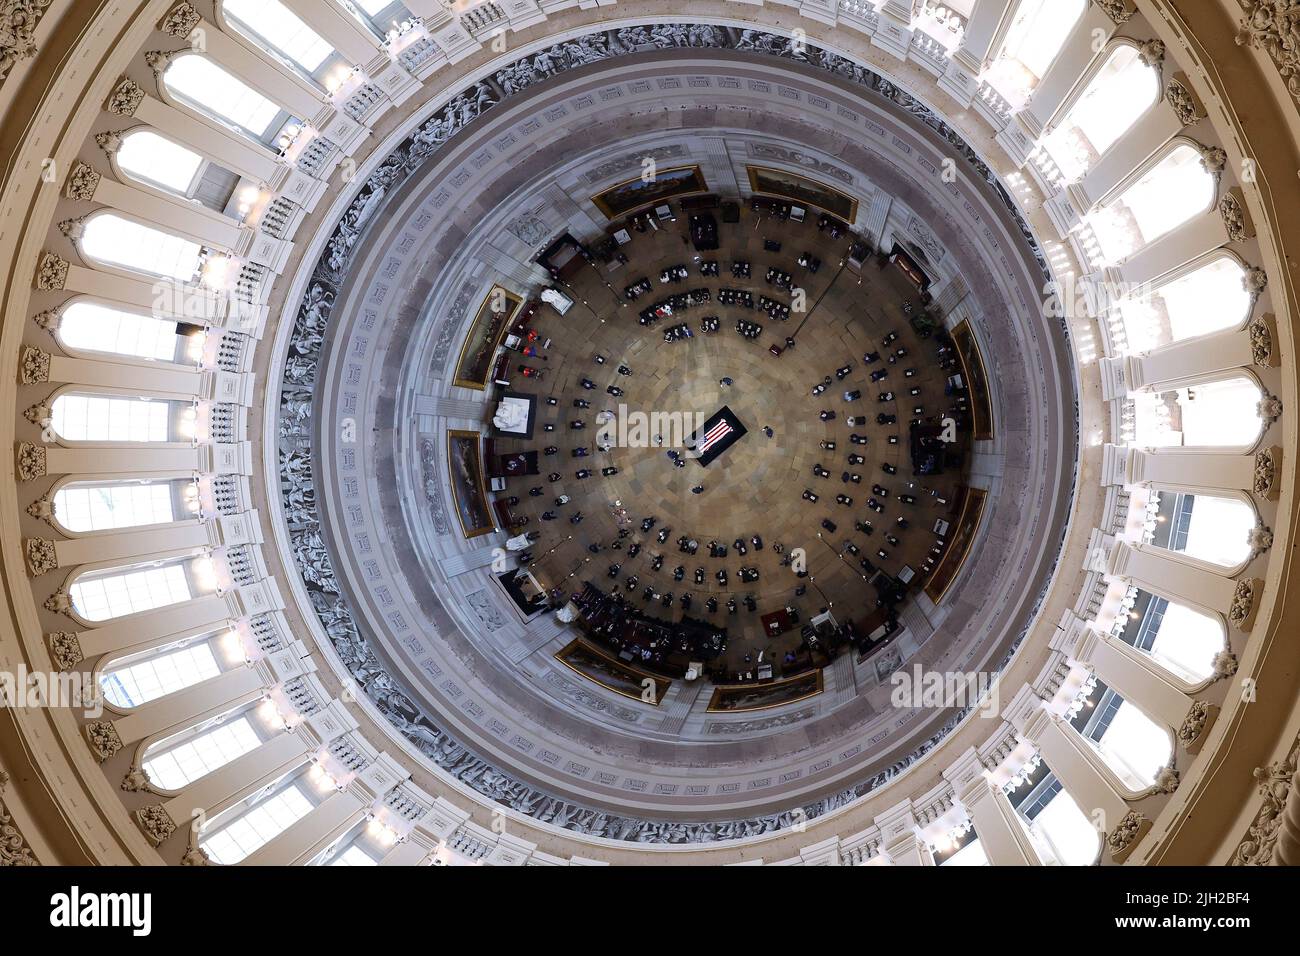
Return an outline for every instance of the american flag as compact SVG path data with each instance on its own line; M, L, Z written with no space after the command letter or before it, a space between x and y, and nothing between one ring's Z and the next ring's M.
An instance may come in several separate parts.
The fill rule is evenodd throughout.
M698 453L703 454L733 431L732 425L727 421L723 419L710 428L705 434L698 446Z

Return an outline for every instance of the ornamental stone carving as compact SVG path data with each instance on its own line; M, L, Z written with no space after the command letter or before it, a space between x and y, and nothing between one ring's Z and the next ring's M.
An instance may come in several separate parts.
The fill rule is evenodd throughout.
M121 786L122 790L128 792L140 792L152 790L150 782L147 776L141 768L133 765L124 776Z
M145 61L158 77L166 70L176 55L183 51L167 51L154 50L145 52L144 57Z
M201 20L200 15L189 2L182 2L172 9L159 25L161 31L171 36L181 39L187 38Z
M74 167L65 186L65 197L74 200L92 200L97 187L102 178L101 174L88 164L79 161Z
M45 252L40 260L35 278L35 288L44 291L55 291L64 289L70 264L67 260L51 252Z
M84 654L80 645L78 636L75 632L63 631L55 631L46 635L54 662L60 670L69 670L84 660Z
M1132 18L1135 11L1126 0L1094 0L1097 6L1117 25L1122 25Z
M201 847L191 846L181 858L181 864L187 866L207 866L212 865L212 861Z
M35 30L53 0L0 0L0 83L18 62L34 55L37 49L34 38Z
M1137 48L1138 56L1142 63L1149 67L1159 68L1164 59L1165 51L1165 45L1158 39L1153 39L1140 43Z
M1222 679L1234 676L1238 668L1238 661L1235 655L1225 648L1216 654L1212 662L1215 678Z
M33 576L40 576L57 569L59 565L54 542L52 540L37 538L27 538L25 542L25 551L29 572Z
M116 153L121 147L123 140L124 131L105 131L95 135L96 143L110 156Z
M1270 425L1282 415L1283 406L1279 397L1266 393L1257 404L1257 413L1262 420L1265 426Z
M1277 472L1277 456L1274 450L1270 448L1256 452L1253 485L1253 491L1258 495L1271 498L1275 495L1277 488L1276 484Z
M1228 611L1228 619L1231 624L1244 630L1253 613L1256 594L1256 581L1252 579L1237 580L1233 598Z
M36 384L49 382L51 354L31 346L25 346L22 351L20 361L20 379L23 384Z
M1254 235L1253 225L1242 201L1240 190L1234 187L1221 198L1218 204L1218 210L1224 222L1230 241L1245 241Z
M1239 0L1245 14L1239 25L1236 43L1266 52L1273 61L1292 96L1300 100L1300 3L1295 0Z
M1282 826L1288 799L1293 789L1292 780L1295 774L1300 745L1294 745L1287 757L1264 768L1255 768L1253 775L1257 783L1257 790L1263 801L1254 821L1230 860L1228 865L1269 865L1272 861L1279 832Z
M43 602L43 606L48 610L54 613L68 613L71 609L71 603L67 591L61 588Z
M1227 155L1225 150L1217 146L1201 146L1200 151L1202 168L1217 178L1222 172L1226 166L1227 160Z
M24 417L32 424L42 426L49 421L52 413L49 405L43 401L27 408L24 412Z
M1160 768L1155 776L1153 787L1156 792L1171 794L1177 789L1179 782L1179 774L1177 770L1170 766Z
M144 807L136 811L134 815L137 823L148 840L156 847L165 841L176 832L177 825L165 808L160 804L152 804Z
M1150 826L1150 822L1135 810L1130 809L1112 831L1108 834L1106 839L1107 845L1115 862L1119 862L1130 853L1138 840Z
M1260 555L1271 548L1274 536L1272 530L1261 523L1257 525L1248 532L1247 537L1248 544L1251 550L1252 557Z
M48 523L53 524L53 514L52 501L48 495L44 495L27 506L26 510L29 515L40 520L44 520Z
M46 476L46 447L28 442L22 442L18 445L16 472L20 481L29 481Z
M106 109L113 114L127 116L132 116L144 100L145 92L139 85L129 78L123 78L113 91L106 105Z
M89 217L79 217L61 221L58 225L59 230L73 242L77 242L83 237L85 229L85 223Z
M106 761L123 749L123 743L112 721L108 720L95 720L86 725L85 732L92 751L102 763Z
M1186 747L1190 748L1198 742L1204 733L1213 714L1212 705L1204 701L1196 700L1192 704L1190 709L1177 731L1178 740Z
M33 316L33 322L41 328L52 333L58 330L59 322L59 314L57 310L45 310Z
M1268 282L1266 273L1258 267L1252 267L1247 270L1243 280L1243 288L1252 296L1252 302L1266 289Z
M1180 124L1185 127L1195 124L1205 115L1198 99L1192 91L1185 74L1178 72L1171 77L1166 86L1165 98L1173 110Z

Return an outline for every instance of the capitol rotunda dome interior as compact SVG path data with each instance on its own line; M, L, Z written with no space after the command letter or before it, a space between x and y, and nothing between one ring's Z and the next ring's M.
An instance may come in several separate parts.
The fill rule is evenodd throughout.
M1292 582L1300 184L1300 4L1273 0L0 0L0 255L7 468L1 472L0 865L27 866L1278 865L1300 863L1300 641Z

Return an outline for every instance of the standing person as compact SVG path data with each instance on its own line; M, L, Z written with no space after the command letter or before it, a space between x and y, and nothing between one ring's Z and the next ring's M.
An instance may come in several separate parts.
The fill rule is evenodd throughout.
M732 378L728 376L723 376L719 381L720 386L724 387L728 387L733 386L734 382Z

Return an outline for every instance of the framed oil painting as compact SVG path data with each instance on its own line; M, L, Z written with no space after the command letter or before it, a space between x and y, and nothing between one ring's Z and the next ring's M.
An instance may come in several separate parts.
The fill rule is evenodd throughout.
M758 166L746 166L751 190L756 193L778 197L797 204L817 207L837 217L850 225L855 221L858 204L857 200L831 187L794 173Z
M448 468L456 506L457 515L466 538L473 538L496 530L485 484L481 448L481 434L476 431L448 430L447 435Z
M639 177L618 184L591 197L592 202L608 219L616 219L648 205L659 203L678 196L707 192L707 186L699 166L693 165L659 170L651 181L645 181Z
M501 286L494 286L485 297L467 334L458 360L454 381L455 385L481 391L486 389L492 370L494 356L506 332L524 302L523 298Z

